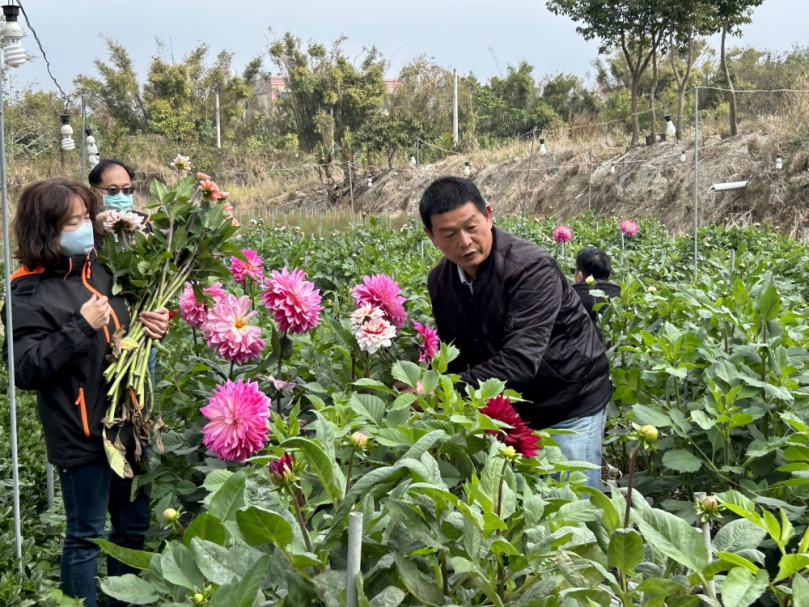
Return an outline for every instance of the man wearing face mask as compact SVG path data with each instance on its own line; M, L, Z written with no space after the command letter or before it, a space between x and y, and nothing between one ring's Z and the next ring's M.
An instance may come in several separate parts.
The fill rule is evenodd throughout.
M99 162L88 175L88 183L101 195L104 209L121 212L132 212L143 218L146 231L151 233L151 227L148 221L148 215L133 209L133 196L134 188L133 183L135 175L134 170L118 160L110 159L104 159Z
M66 517L61 566L62 591L69 597L84 598L84 606L95 607L98 547L92 540L104 537L107 513L111 521L109 542L134 550L143 549L145 531L150 527L149 497L140 489L132 493L133 479L119 478L108 465L102 438L119 439L125 448L133 473L137 476L143 470L134 457L137 435L131 422L107 430L103 423L109 404L107 394L110 387L104 376L114 331L132 323L124 297L113 295L113 276L96 260L95 245L101 234L94 223L101 206L94 192L84 185L64 179L50 179L28 185L19 198L14 222L15 256L23 266L11 276L11 299L13 326L13 340L16 384L19 388L36 391L38 411L43 428L48 461L58 469ZM139 315L148 336L160 340L168 329L168 311L159 309ZM110 557L107 564L109 576L119 576L138 571ZM126 604L111 599L109 606Z

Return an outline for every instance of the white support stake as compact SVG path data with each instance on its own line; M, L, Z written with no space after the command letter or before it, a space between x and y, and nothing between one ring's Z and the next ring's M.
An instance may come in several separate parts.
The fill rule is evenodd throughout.
M349 516L347 559L346 598L346 607L358 607L357 582L357 578L360 574L363 525L363 514L360 512L352 512Z

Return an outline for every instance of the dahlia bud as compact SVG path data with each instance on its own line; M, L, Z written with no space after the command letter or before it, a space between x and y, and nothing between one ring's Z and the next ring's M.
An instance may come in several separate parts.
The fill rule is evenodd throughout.
M659 434L658 429L651 425L644 425L640 430L640 434L647 443L653 443L658 440Z
M705 513L713 514L717 512L719 508L719 503L717 499L713 496L708 496L699 501L701 506Z
M200 593L195 593L193 597L193 599L194 603L199 604L203 603L204 601L204 595Z
M585 281L589 286L591 286L595 285L595 280L593 276L591 275L586 278Z
M174 508L169 508L163 511L163 518L164 522L168 524L176 522L179 518L180 514Z
M656 293L657 290L655 286L650 286L647 288L647 292L652 293Z
M507 459L511 459L512 460L517 458L517 453L516 449L512 446L507 446L504 450L504 454Z
M359 431L352 433L350 438L350 442L352 446L363 450L366 446L368 441L366 433Z
M272 482L276 485L280 486L289 484L293 479L293 472L294 460L292 456L289 452L285 452L282 457L274 460L269 463L269 475Z

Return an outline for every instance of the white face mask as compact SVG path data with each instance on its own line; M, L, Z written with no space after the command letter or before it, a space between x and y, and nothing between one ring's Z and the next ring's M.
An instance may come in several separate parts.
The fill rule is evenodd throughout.
M74 257L88 254L93 250L94 244L94 234L92 222L85 222L75 230L71 231L61 231L60 243L62 254L68 257Z

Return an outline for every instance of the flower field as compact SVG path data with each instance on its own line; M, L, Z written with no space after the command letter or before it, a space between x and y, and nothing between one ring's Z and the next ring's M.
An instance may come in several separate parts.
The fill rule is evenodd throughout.
M807 257L807 247L765 229L708 227L700 231L699 282L693 282L693 236L670 237L654 219L629 222L590 216L568 221L496 218L498 225L548 247L570 277L577 249L592 244L608 251L622 294L601 318L615 385L604 448L607 495L585 487L583 472L590 464L565 461L548 432L537 437L519 424L509 401L519 397L495 379L459 394L446 370L455 350L434 336L425 280L439 256L414 220L393 229L370 217L344 232L303 232L294 226L248 222L231 241L243 252L225 260L231 271L180 291L169 335L159 344L149 471L135 481L152 497L153 523L145 551L126 550L101 541L102 549L142 571L140 576L100 577L102 593L137 604L337 606L345 605L349 513L363 513L362 566L356 589L359 606L459 605L695 607L698 603L736 607L752 604L809 607L809 537L805 504L809 472ZM12 605L73 603L54 592L58 581L59 504L44 512L44 452L30 395L21 400L23 470L26 555L22 574L15 571L9 515L0 524L0 601ZM0 483L11 477L0 460ZM0 512L11 511L3 489ZM427 395L409 393L421 381Z

